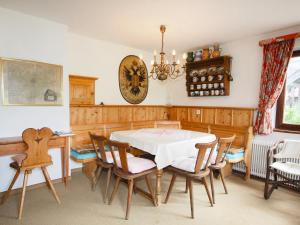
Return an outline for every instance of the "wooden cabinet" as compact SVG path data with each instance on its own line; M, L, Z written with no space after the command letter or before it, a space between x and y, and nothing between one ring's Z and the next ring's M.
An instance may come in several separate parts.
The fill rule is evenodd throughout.
M196 62L186 63L186 77L187 93L189 97L206 96L228 96L230 93L230 82L232 79L230 72L231 68L231 56L222 56L214 58L211 59L203 60Z
M70 75L69 78L69 87L70 105L94 105L95 103L95 80L99 79L95 77L90 77L74 75Z

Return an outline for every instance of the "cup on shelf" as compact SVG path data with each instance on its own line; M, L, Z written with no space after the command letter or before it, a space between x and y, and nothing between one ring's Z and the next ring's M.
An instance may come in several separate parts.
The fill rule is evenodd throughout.
M190 90L194 90L194 85L190 85Z
M203 76L199 79L203 82L207 79L205 78L207 77Z
M191 97L192 96L195 96L195 92L191 91L193 92L190 92Z
M224 88L224 83L220 83L220 87L223 88Z
M217 97L220 93L220 91L219 90L215 90L215 95L217 95Z
M202 89L206 89L207 88L207 84L202 84Z
M202 91L200 91L200 96L203 96L204 92Z
M220 91L220 95L224 95L225 93L223 89L221 90Z
M217 77L219 81L223 80L223 77L225 77L221 74L220 73Z
M198 81L198 77L193 77L193 82L197 82Z
M213 90L212 89L210 94L212 95L215 95L215 91Z
M214 78L214 77L210 75L209 77L208 75L208 81L212 81Z
M215 83L213 84L214 88L218 88L219 87L219 83Z
M209 95L209 91L205 91L204 93L206 97L207 96Z
M199 91L195 91L195 96L199 96L200 92Z
M208 89L212 89L213 88L213 84L211 83L208 84Z
M197 86L197 89L201 89L201 85L199 83Z

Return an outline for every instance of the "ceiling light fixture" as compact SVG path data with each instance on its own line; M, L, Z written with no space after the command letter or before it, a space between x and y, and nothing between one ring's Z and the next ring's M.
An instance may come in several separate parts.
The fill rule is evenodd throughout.
M166 30L165 24L160 26L160 31L162 35L162 43L160 55L160 60L161 61L157 62L157 53L155 49L153 55L153 59L151 62L152 67L151 70L150 75L149 77L154 79L155 80L157 79L162 81L167 79L169 76L171 79L175 79L184 74L186 68L184 63L182 67L180 66L180 62L179 58L176 62L176 52L174 49L172 52L172 63L169 64L166 54L164 51L164 34ZM184 52L183 57L184 61L186 60L187 56Z

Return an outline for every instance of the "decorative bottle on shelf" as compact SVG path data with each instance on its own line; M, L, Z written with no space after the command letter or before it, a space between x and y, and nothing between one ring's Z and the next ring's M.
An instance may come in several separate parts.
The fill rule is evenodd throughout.
M219 44L215 44L213 47L212 55L211 53L212 58L220 57L221 54L220 49L221 51Z
M194 52L189 52L187 53L187 57L186 61L189 62L193 62L194 60Z
M200 50L196 50L194 54L194 62L200 61L202 57L202 51Z
M207 46L206 48L203 48L202 51L202 60L205 60L210 58L210 50Z

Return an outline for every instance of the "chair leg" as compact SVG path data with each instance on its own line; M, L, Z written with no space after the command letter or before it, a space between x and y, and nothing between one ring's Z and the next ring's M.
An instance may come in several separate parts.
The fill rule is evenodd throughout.
M59 205L60 203L61 205L61 202L52 183L50 177L46 168L44 167L40 168L42 169L44 176L54 196L54 197Z
M130 211L131 203L133 188L133 180L128 180L128 194L127 203L126 214L125 219L127 220L129 219L129 215Z
M186 177L186 184L185 193L188 193L188 181Z
M110 182L112 173L112 168L110 168L108 169L107 178L106 186L104 198L104 203L106 203L107 195Z
M120 183L120 179L122 178L118 177L117 177L115 185L113 191L111 195L111 197L109 201L109 205L113 203L112 202L116 194Z
M154 206L157 206L156 199L153 189L152 184L151 186L151 182L148 174L147 176L146 174L145 178L148 189L151 195Z
M277 181L278 181L277 171L278 170L274 169L274 182L275 180L274 187L276 189L278 189L278 185Z
M213 204L215 204L215 194L214 187L213 178L214 180L213 175L213 171L211 168L210 173L210 182L211 186L212 198Z
M206 180L205 176L204 178L203 176L202 181L205 187L205 189L207 193L211 206L213 207L213 202L210 194Z
M15 175L8 189L5 193L2 198L1 204L3 204L8 198L15 183L20 173L20 170L17 170Z
M264 197L266 200L269 199L269 198L271 194L270 192L269 194L269 187L270 177L271 171L269 167L267 169L266 178L264 192Z
M225 179L222 171L220 168L220 175L223 186L226 194L228 194L228 191L225 183Z
M29 171L26 170L24 173L24 178L22 192L20 203L19 210L18 219L21 220L22 216L24 203L26 190L27 183L28 181Z
M102 170L102 169L103 168L98 166L96 170L95 174L92 181L92 191L95 191L97 183L99 182Z
M194 218L194 209L193 194L193 187L192 180L191 178L187 178L188 185L189 189L190 201L191 213L191 217Z
M165 201L165 205L167 203L172 190L176 179L176 175L174 172L170 183L170 184L167 194Z

